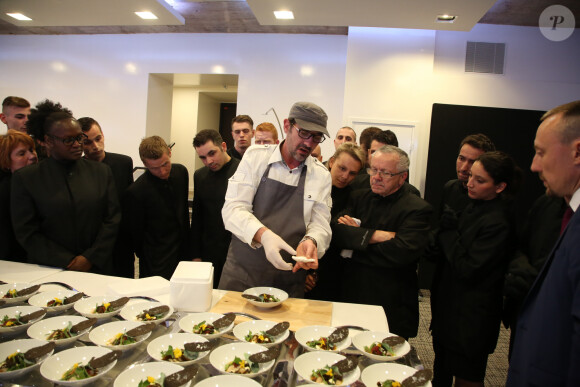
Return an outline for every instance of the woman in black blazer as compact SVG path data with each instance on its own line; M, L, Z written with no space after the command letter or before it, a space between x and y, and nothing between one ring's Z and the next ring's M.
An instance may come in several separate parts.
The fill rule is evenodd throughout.
M473 165L467 186L470 203L460 215L449 208L445 208L441 221L438 242L445 258L437 264L432 292L432 331L435 356L433 386L451 386L455 376L455 386L483 386L488 355L494 351L499 333L502 310L502 285L511 250L515 247L512 219L509 209L509 199L519 184L521 172L509 155L498 151L483 153Z

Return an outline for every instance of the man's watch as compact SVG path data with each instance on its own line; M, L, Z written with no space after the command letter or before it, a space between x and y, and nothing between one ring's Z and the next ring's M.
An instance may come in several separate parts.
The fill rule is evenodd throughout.
M317 242L313 237L309 236L305 235L307 236L304 236L300 242L301 243L306 240L311 240L317 248Z

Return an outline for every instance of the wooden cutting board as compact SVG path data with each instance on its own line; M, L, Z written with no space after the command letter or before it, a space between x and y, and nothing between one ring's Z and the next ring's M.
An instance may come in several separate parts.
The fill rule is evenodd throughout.
M333 306L331 302L293 298L289 298L280 305L273 308L259 308L251 304L241 297L242 292L228 291L216 304L210 311L215 313L240 312L250 314L265 320L279 322L288 321L290 324L290 330L294 331L305 326L316 325L320 325L331 326L332 310Z

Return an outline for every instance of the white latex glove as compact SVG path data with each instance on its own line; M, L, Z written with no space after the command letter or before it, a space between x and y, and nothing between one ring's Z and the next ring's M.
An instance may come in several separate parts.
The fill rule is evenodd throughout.
M296 255L296 251L290 246L281 238L276 234L272 231L268 229L262 234L261 239L261 243L265 251L266 257L271 264L275 267L280 270L292 270L292 264L284 261L281 256L279 252L282 249L293 255Z

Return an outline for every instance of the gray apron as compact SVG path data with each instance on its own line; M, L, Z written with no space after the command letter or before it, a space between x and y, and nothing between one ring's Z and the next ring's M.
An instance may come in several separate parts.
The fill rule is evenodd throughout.
M263 286L275 287L286 291L290 297L304 297L304 287L307 271L302 269L296 273L276 269L267 259L263 247L254 249L233 235L231 241L226 262L224 266L219 284L219 289L242 291L252 287ZM306 165L303 166L298 185L291 186L269 178L270 163L262 176L253 201L253 214L267 227L279 236L292 247L295 249L307 231L304 220L304 189L306 173ZM286 262L294 263L287 252L280 250L281 255Z

